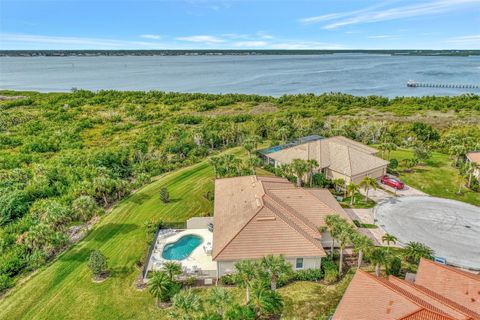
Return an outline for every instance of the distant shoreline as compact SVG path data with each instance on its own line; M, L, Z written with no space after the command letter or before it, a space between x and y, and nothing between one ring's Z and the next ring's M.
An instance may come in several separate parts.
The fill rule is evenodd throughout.
M51 57L74 56L83 56L87 57L92 56L200 56L216 56L239 55L321 55L343 53L380 54L399 56L476 56L480 55L480 50L0 50L0 57L33 57L38 56Z

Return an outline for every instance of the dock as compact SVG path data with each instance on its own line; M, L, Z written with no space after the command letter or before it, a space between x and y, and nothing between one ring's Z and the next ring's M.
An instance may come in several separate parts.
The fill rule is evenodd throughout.
M480 89L480 84L440 84L430 83L418 82L413 80L409 80L407 83L408 88L409 87L420 87L441 88L450 88L469 89Z

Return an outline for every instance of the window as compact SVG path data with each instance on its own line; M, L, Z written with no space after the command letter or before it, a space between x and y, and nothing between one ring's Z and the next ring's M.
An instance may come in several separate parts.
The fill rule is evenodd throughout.
M296 269L303 269L304 265L303 264L303 258L296 258Z

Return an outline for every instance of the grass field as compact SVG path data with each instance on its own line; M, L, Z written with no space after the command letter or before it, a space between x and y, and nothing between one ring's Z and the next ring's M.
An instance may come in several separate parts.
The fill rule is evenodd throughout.
M168 174L147 186L120 203L106 216L98 224L86 238L62 255L54 262L39 272L0 301L0 319L142 319L163 318L164 314L155 307L153 299L149 293L137 291L133 285L140 272L135 263L146 255L147 247L145 231L143 225L146 220L161 219L165 221L178 222L184 221L192 216L208 214L212 209L211 203L202 196L205 192L213 189L213 171L205 161L196 165ZM104 283L92 283L89 269L86 265L90 251L97 248L107 255L112 274ZM173 202L164 205L159 199L159 191L164 186L168 187Z
M397 159L400 165L399 169L400 179L407 184L424 192L432 196L452 199L461 201L480 206L480 193L471 191L465 187L465 179L460 176L458 169L451 165L452 161L447 155L435 152L432 153L432 157L425 164L415 167L411 173L404 172L403 162L402 160L408 158L413 158L413 152L409 150L400 149L392 152L391 157ZM460 187L461 194L457 194Z
M134 282L141 272L136 266L136 261L144 259L148 248L144 226L144 221L161 219L167 222L182 222L193 216L207 215L212 212L212 205L203 195L209 190L213 190L213 171L205 161L163 176L118 204L108 215L104 216L87 237L60 256L54 262L40 270L29 279L20 284L0 300L0 319L167 319L167 311L158 309L155 305L154 298L146 291L135 290ZM315 283L304 282L292 284L279 290L286 302L284 315L286 319L316 319L327 311L332 311L340 299L345 286L327 286ZM86 266L90 251L97 248L107 256L112 275L103 283L92 283L90 271ZM159 198L159 190L165 186L169 189L172 202L164 205ZM237 299L243 301L243 289L231 288ZM199 293L205 295L209 289L198 289ZM265 175L270 174L260 169L256 174Z

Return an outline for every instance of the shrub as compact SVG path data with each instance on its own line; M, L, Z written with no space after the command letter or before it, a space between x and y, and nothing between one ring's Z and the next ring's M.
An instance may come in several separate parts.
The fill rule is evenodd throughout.
M82 221L86 221L90 219L97 211L98 209L97 205L95 201L92 197L88 196L80 196L72 202L72 209L78 219Z
M223 285L235 285L236 283L235 278L233 274L228 274L220 277L220 283Z
M304 270L299 270L294 272L293 279L299 281L318 281L322 279L323 278L323 274L321 269L308 269Z
M328 188L332 186L332 184L331 180L327 179L325 175L322 173L316 173L315 175L314 173L312 177L313 181L313 185L318 186L324 188Z
M398 257L393 257L388 263L387 273L390 275L399 276L401 271L401 259Z
M93 250L90 256L88 265L91 270L93 276L96 278L103 276L105 276L108 270L107 261L106 257L98 250Z
M170 196L168 191L167 188L163 187L160 192L160 198L163 203L167 203L170 202Z
M389 172L396 172L397 167L398 169L399 163L397 159L391 159L388 165L388 168Z
M13 286L13 279L9 276L6 274L1 274L0 277L0 292L1 292Z
M322 262L322 266L324 274L324 280L328 283L332 283L338 280L338 268L336 264L332 261L327 259Z

